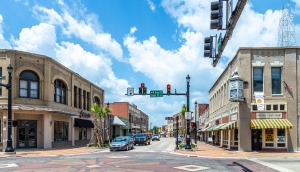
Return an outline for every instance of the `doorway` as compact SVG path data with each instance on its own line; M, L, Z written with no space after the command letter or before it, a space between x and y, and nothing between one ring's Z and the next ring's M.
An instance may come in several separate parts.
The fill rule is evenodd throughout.
M18 120L17 137L17 148L36 148L37 146L37 134L36 136L37 124L36 126L37 121L31 120Z
M258 150L259 151L263 150L262 149L262 130L260 129L256 129L258 130L252 130L252 151Z

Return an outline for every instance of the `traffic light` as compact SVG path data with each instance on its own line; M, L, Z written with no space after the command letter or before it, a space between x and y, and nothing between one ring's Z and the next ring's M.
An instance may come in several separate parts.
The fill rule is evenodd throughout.
M143 87L143 94L147 94L147 87Z
M211 18L210 29L218 29L218 30L222 29L222 25L223 23L222 19L223 15L223 0L219 0L217 1L211 2Z
M212 58L213 43L213 36L209 36L211 37L205 37L204 42L204 57L207 57Z
M141 87L139 87L139 94L143 94L143 88Z
M195 123L193 122L191 122L191 127L194 127L195 125Z
M169 84L167 84L167 94L170 95L171 93L171 85Z
M146 88L144 83L141 83L141 86L139 90L139 94L147 94L147 88Z

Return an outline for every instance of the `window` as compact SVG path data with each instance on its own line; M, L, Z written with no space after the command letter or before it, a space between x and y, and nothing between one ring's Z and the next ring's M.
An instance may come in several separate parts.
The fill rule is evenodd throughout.
M271 110L271 105L266 105L266 110Z
M26 70L21 73L19 77L20 77L20 81L19 79L20 85L19 92L19 96L25 98L33 98L38 99L39 97L39 79L38 75L31 71Z
M252 105L252 110L257 110L257 105Z
M2 68L0 66L0 78L1 76L0 80L0 84L2 84ZM0 86L0 96L2 96L2 86Z
M0 117L0 138L2 138L2 134L1 130L2 126L2 119ZM0 144L2 141L2 139L0 139Z
M272 94L281 94L281 84L282 86L281 81L281 68L276 67L278 68L273 68L271 69L272 81Z
M90 110L91 109L90 104L90 94L91 93L87 92L87 110Z
M280 110L285 110L285 105L283 104L280 105Z
M79 93L79 100L78 98L79 102L78 100L79 104L78 108L80 108L81 110L82 106L82 91L79 87L78 95Z
M87 128L81 127L79 127L79 140L86 140L87 138Z
M54 141L68 141L68 122L58 121L54 121Z
M98 97L94 97L94 103L100 106L100 101Z
M54 85L54 101L58 103L66 104L66 86L63 82L59 80L55 80Z
M285 129L277 129L277 141L280 142L285 142Z
M74 86L74 107L77 107L77 88L78 87Z
M87 91L83 90L83 109L86 110L86 92Z
M254 92L263 92L263 68L253 68L253 88Z

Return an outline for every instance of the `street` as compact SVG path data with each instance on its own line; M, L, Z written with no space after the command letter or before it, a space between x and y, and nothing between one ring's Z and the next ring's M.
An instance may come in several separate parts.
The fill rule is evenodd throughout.
M115 151L111 152L107 149L100 149L93 152L72 154L48 155L34 155L34 150L30 156L25 154L14 156L0 157L0 170L3 171L66 171L123 171L192 171L233 171L245 171L249 172L254 171L266 171L270 172L275 171L276 167L277 162L270 160L255 158L245 158L227 157L223 158L209 157L202 157L180 154L173 151L175 145L174 138L161 138L161 141L151 141L151 145L136 145L133 150L125 151ZM292 167L296 167L299 162L296 162L295 159L290 159L289 163L284 163ZM281 166L277 171L288 171L288 169ZM262 163L268 163L269 167L261 164ZM277 159L278 162L281 159Z

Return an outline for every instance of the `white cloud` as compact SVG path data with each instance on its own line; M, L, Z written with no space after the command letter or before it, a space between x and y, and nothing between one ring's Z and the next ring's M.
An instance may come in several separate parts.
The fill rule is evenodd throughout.
M33 12L38 19L43 22L46 23L54 25L60 25L64 23L63 19L62 19L61 15L60 15L53 9L48 9L44 7L38 6L40 5L35 5L33 8Z
M26 6L30 5L29 4L29 1L27 0L15 0L15 2L20 2Z
M47 55L51 57L54 57L54 53L53 51L55 46L56 40L56 36L55 27L52 25L44 23L40 23L40 24L36 26L32 26L31 28L23 28L19 35L19 38L15 39L16 38L12 37L12 41L14 46L13 48L17 50L26 51L39 54Z
M6 41L3 35L3 33L4 33L2 28L3 22L3 18L1 14L0 15L0 47L3 49L11 49L11 47L8 41Z
M132 27L130 30L130 34L134 34L137 30L137 28L136 27Z
M154 11L156 7L155 7L154 3L150 0L148 0L148 3L151 10Z

